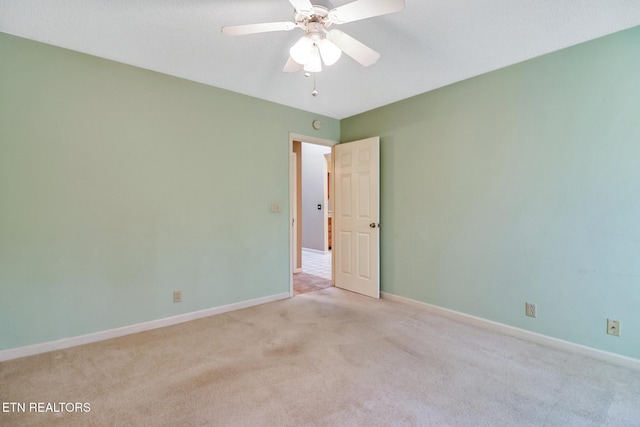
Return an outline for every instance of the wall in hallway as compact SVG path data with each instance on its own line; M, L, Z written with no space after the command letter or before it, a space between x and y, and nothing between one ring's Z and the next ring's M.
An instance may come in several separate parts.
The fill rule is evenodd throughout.
M302 143L302 247L323 251L325 250L325 220L326 208L324 200L327 185L326 180L326 172L327 174L325 154L332 152L330 147L308 143ZM322 207L318 211L318 205Z

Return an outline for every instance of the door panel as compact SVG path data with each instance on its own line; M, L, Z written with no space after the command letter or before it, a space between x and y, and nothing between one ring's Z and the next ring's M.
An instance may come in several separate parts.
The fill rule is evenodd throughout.
M371 217L371 191L370 184L371 176L369 172L363 172L358 175L358 189L359 193L358 202L358 217L367 219Z
M340 255L339 264L339 272L345 275L351 275L352 271L351 256L351 250L339 250ZM351 248L351 233L343 231L340 234L340 239L338 247L343 248Z
M335 174L339 181L335 188L337 205L334 209L335 235L339 237L334 248L335 274L335 286L376 298L380 296L379 268L379 137L334 146Z
M352 178L351 175L340 175L340 198L337 200L340 200L339 211L342 216L346 218L351 216L351 190L352 186L351 182Z
M365 279L371 279L371 238L370 234L359 233L358 238L358 246L357 250L358 258L358 273L360 278Z

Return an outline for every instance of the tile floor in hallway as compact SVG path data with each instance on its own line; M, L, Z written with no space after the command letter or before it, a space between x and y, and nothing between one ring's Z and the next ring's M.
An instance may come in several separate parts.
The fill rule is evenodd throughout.
M331 280L331 252L324 253L312 251L304 248L302 250L302 266L303 272L309 274L325 278Z
M307 250L303 248L302 253L302 266L303 272L294 274L293 280L294 282L294 295L317 291L331 286L331 252L325 254Z

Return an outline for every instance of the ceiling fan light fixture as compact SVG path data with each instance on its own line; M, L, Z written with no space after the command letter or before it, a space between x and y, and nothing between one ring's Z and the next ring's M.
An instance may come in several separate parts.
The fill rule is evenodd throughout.
M336 63L340 58L342 53L341 49L337 47L334 43L329 40L325 38L318 42L318 47L323 61L326 66L330 66Z
M307 64L313 55L314 45L313 41L308 38L307 36L303 36L292 46L289 52L292 59L296 62L300 64Z
M312 49L312 53L309 60L305 63L304 70L310 72L314 73L322 71L321 59L318 47L314 44Z
M306 32L289 50L290 55L283 68L283 72L292 73L303 69L308 73L316 73L322 71L322 63L329 67L337 62L343 52L363 66L369 66L373 64L380 58L380 54L362 43L339 30L329 30L330 26L381 16L400 11L405 8L405 0L354 0L330 10L326 7L312 4L312 0L288 0L294 8L294 22L272 22L253 24L226 26L222 27L222 33L231 36L261 33L276 31L288 31L298 28Z

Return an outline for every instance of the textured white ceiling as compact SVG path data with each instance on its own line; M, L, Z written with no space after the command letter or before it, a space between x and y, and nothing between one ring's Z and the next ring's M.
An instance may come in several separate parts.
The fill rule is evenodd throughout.
M293 9L287 0L1 0L0 5L0 31L226 89L340 119L518 62L628 28L640 25L640 0L406 0L406 8L403 12L342 25L340 29L381 53L381 59L373 66L365 68L346 56L317 75L318 97L311 97L313 82L301 73L288 74L281 71L288 56L288 49L302 34L302 30L231 37L221 35L220 28L224 25L293 20ZM312 3L331 8L346 4L349 0L317 0Z

